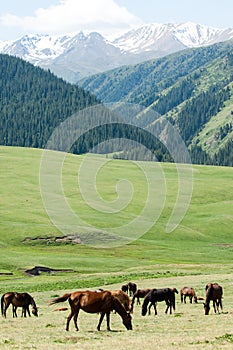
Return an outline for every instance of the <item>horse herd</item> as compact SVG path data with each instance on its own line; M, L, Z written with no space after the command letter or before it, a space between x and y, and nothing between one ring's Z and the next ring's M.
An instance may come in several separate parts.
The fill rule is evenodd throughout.
M157 302L165 301L166 305L165 314L169 310L172 315L172 309L175 309L175 294L179 294L177 288L149 289L138 289L136 283L130 282L128 284L122 285L122 289L113 291L100 289L95 291L90 290L67 293L60 297L51 300L48 305L53 305L68 300L70 307L70 313L67 318L66 329L68 332L71 319L73 318L75 327L77 331L79 330L77 322L79 311L82 310L88 313L100 313L99 321L96 329L99 331L103 320L106 314L107 330L110 330L110 313L114 311L119 314L122 320L123 324L127 330L132 330L132 316L135 300L137 300L137 304L140 305L140 299L143 298L141 313L142 317L149 313L152 305L157 316ZM13 317L17 317L17 308L22 307L22 316L30 315L29 307L31 304L33 316L38 316L38 309L34 300L31 295L27 293L7 292L1 296L1 308L2 316L6 318L6 311L12 303L12 309ZM204 313L208 316L210 309L210 301L213 301L214 312L219 314L219 305L222 310L222 301L223 289L218 283L208 283L206 286L206 296L204 304ZM191 304L193 299L195 303L204 298L197 298L195 291L192 287L183 287L180 291L181 302L186 303L186 298L188 298ZM67 310L67 308L56 309L59 310Z

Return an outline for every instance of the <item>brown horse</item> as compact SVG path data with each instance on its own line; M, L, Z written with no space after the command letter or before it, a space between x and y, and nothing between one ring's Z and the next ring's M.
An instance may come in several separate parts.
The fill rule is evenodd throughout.
M213 283L208 283L205 288L206 290L206 299L204 305L205 316L206 315L208 315L210 310L210 302L212 299L213 303L214 310L215 314L217 311L219 314L219 305L223 311L222 302L223 290L221 286L217 283L211 284Z
M102 321L106 313L107 321L107 330L111 331L110 330L110 312L114 310L121 316L124 325L128 330L132 330L131 316L125 309L117 298L113 296L110 291L92 292L94 291L79 291L77 292L69 293L65 294L61 297L52 300L50 304L51 305L68 300L71 308L71 311L67 319L66 328L67 332L69 329L69 324L73 316L74 318L74 324L77 331L79 330L77 324L77 320L80 309L88 313L101 313L101 314L97 328L99 332Z
M175 311L175 293L178 294L178 292L176 288L165 288L161 289L153 289L145 296L144 301L142 307L142 316L145 316L147 312L147 307L150 302L150 305L148 309L148 314L150 314L150 310L152 306L154 306L155 314L156 316L157 314L157 310L156 306L157 302L164 301L165 301L167 306L165 312L166 313L167 313L169 308L170 308L170 314L172 314L172 307Z
M112 295L118 299L124 307L127 313L128 312L133 313L133 303L128 294L121 290L112 290L114 291L110 291Z
M34 316L38 317L38 309L34 300L31 295L27 293L8 292L4 294L3 294L1 298L1 311L3 316L6 317L6 312L11 303L13 307L13 317L17 317L17 312L16 314L17 307L22 307L22 314L25 318L27 312L30 317L29 305L32 305L32 312Z
M188 297L190 301L191 304L193 299L194 299L194 302L197 303L197 297L195 291L192 287L184 287L180 290L181 302L187 303L186 302L186 297Z
M137 298L137 305L140 305L140 298L144 298L151 290L152 289L138 289L134 294L132 300L133 305L136 298Z

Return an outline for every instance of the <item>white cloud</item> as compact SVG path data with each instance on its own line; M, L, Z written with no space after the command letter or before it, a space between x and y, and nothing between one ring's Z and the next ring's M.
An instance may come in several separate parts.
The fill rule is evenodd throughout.
M108 34L112 34L117 31L129 29L142 24L142 21L137 17L131 13L124 7L119 6L114 0L59 0L58 5L53 5L47 8L40 8L36 10L33 16L20 17L16 15L8 13L0 18L1 25L10 28L14 28L23 33L50 33L48 34L63 33L83 30L90 31L97 31L105 35Z

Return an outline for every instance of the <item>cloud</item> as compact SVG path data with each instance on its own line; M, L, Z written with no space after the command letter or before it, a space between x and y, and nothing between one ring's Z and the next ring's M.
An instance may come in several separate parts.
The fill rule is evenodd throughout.
M117 31L126 30L142 24L142 21L137 17L131 13L124 7L120 6L113 0L59 0L58 5L52 5L47 8L38 8L35 12L33 16L28 16L20 17L10 13L6 14L0 18L1 25L10 28L14 28L23 33L41 33L58 34L83 30L90 31L98 31L104 35L108 34L112 34Z

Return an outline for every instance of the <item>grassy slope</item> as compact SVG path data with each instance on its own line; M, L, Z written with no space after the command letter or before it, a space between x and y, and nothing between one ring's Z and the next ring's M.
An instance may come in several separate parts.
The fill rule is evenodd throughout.
M0 262L0 272L13 272L13 276L0 276L0 290L4 291L17 283L18 289L24 289L27 284L28 290L47 290L99 285L123 280L128 278L157 276L158 272L163 275L173 275L187 273L207 273L223 271L229 272L231 268L233 246L232 227L232 199L233 189L232 178L233 168L194 166L194 187L192 201L188 211L180 226L171 234L165 234L165 227L174 204L176 196L177 184L177 175L174 165L168 164L162 165L167 183L167 194L165 206L159 219L149 232L140 239L131 243L118 248L104 249L98 249L83 245L49 245L38 243L27 244L22 242L25 237L41 237L53 235L62 235L51 223L44 209L40 195L39 180L39 171L41 150L21 148L0 147L1 165L1 190L0 203L1 211L0 234L1 257ZM122 161L112 161L100 172L98 180L98 189L105 199L112 200L116 199L115 182L119 177L122 170L124 178L132 179L135 187L135 197L131 205L119 215L111 218L110 214L104 215L97 212L82 203L80 194L77 190L77 171L82 158L72 155L68 155L64 167L64 189L71 206L84 218L90 217L91 223L100 227L124 223L127 218L136 214L141 210L145 196L145 185L141 172L133 163ZM77 272L66 275L61 273L53 276L42 275L34 280L23 275L23 270L36 265L44 265L53 268L72 268Z

